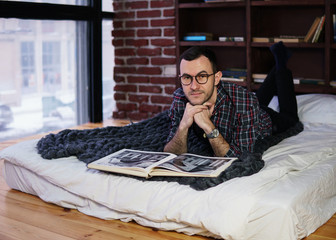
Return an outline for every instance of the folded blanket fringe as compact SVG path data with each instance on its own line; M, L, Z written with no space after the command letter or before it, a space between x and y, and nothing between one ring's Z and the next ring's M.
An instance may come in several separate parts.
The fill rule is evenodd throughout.
M67 129L55 134L49 134L39 140L37 144L38 153L45 159L51 159L64 157L75 156L80 160L88 164L93 161L124 148L139 150L162 152L169 132L170 124L170 120L166 111L152 118L137 123L119 127L112 126L108 127L82 130L75 130ZM248 176L261 170L264 165L262 158L262 153L270 147L278 143L286 138L297 134L303 130L303 124L299 121L295 126L282 133L265 138L257 141L254 153L245 152L227 169L219 176L215 178L185 177L154 177L146 179L134 177L143 181L173 181L181 184L188 185L197 190L204 190L236 177ZM195 131L189 131L188 148L189 152L202 155L211 156L213 153L208 141L202 137Z

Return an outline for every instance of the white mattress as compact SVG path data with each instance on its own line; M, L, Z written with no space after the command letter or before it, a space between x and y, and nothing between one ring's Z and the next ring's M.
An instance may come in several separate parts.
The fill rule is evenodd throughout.
M236 178L204 191L197 191L187 186L180 185L176 183L143 181L87 169L85 164L73 157L50 160L46 160L40 157L35 148L36 141L26 141L12 146L2 151L0 157L5 161L3 174L6 181L11 188L39 196L43 200L65 207L77 209L85 214L104 219L119 219L123 221L135 220L139 224L165 230L172 230L189 234L197 234L227 239L256 239L260 240L279 239L300 239L310 234L327 221L336 211L336 124L305 123L305 130L296 136L288 138L266 151L263 156L266 163L265 167L258 173L248 177Z

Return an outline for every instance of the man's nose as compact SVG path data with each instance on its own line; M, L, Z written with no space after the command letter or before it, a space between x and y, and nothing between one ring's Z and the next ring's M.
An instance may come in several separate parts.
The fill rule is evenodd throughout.
M190 87L192 89L198 89L200 84L196 81L196 77L194 76L192 79L192 81Z

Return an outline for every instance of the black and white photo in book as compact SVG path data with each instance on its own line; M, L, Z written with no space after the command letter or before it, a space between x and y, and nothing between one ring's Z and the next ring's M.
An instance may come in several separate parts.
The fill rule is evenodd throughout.
M112 155L107 163L108 164L112 166L127 167L133 167L144 168L144 169L170 156L171 155L166 153L146 152L141 152L128 149L123 150L125 151L121 151L116 154L117 155Z
M138 176L147 178L153 176L183 176L206 177L216 177L230 165L237 158L215 157L210 157L186 153L181 155L177 155L165 152L156 152L144 151L127 149L123 149L88 164L88 168L96 169L104 171Z
M210 174L211 172L216 170L225 163L232 159L226 158L211 158L190 154L184 154L176 157L168 161L163 163L158 166L160 168L167 169L178 172L182 171L183 172L188 172L193 173L199 172L208 173Z

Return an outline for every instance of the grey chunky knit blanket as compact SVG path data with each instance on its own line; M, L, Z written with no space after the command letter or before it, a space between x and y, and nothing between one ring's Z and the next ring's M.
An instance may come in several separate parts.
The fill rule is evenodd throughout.
M121 127L115 127L113 126L101 128L82 130L75 130L67 129L55 134L49 134L39 140L37 144L38 153L45 159L52 159L71 156L76 156L79 160L88 163L124 148L149 151L163 151L169 131L170 125L170 120L166 111L152 118L133 124ZM217 185L232 178L251 175L261 170L264 165L262 158L262 154L265 150L286 138L297 134L303 130L302 122L298 122L295 126L283 133L267 137L267 138L257 141L254 153L245 152L227 169L219 176L215 178L185 177L154 177L146 179L134 177L143 181L174 181L180 184L188 185L197 190L203 190ZM207 139L204 139L196 125L190 129L188 143L188 152L208 156L214 155Z

